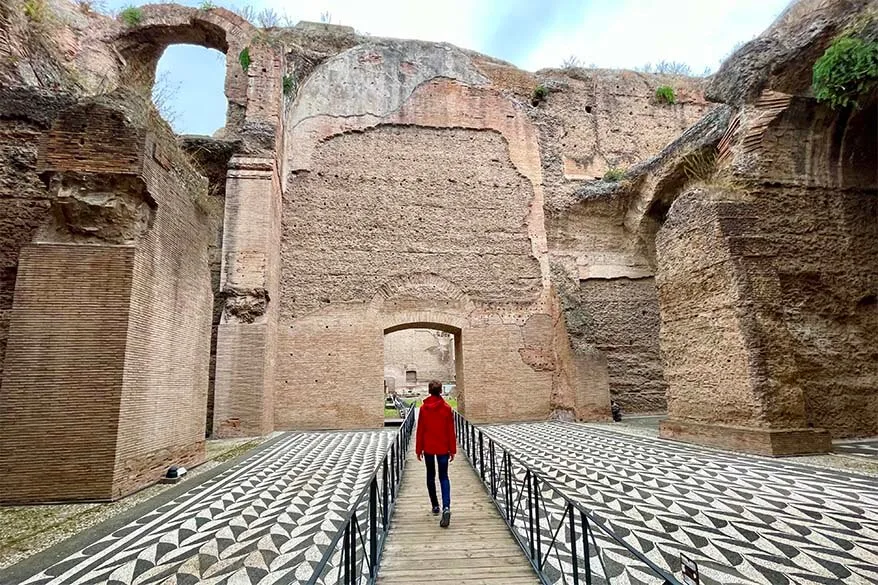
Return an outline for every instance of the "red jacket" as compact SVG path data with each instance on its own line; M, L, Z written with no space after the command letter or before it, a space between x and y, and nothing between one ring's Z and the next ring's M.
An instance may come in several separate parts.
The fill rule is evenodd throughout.
M424 453L435 455L456 454L456 441L452 409L441 397L430 395L424 401L419 413L416 435L416 454L420 455Z

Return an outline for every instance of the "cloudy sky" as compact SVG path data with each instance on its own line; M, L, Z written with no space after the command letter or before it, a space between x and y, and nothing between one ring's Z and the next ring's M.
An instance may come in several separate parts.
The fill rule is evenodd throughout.
M790 0L537 0L250 0L212 0L213 4L229 7L251 5L256 11L270 7L294 22L301 20L319 21L322 13L330 13L332 23L347 25L370 35L445 41L503 59L531 72L546 67L559 67L564 59L574 55L584 63L607 68L632 68L663 60L686 62L696 74L707 68L714 70L737 43L749 40L765 29L782 11ZM173 94L171 108L176 114L174 127L180 133L211 134L224 124L226 102L223 94L224 58L213 50L177 45L167 50L158 67L167 93ZM132 3L128 0L108 0L105 8L114 11ZM199 5L201 0L182 0L180 4Z

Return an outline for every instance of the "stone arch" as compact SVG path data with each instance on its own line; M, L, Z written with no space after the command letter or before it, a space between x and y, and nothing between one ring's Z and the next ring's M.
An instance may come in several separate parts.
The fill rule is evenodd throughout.
M176 44L189 44L219 51L226 55L225 93L228 101L227 126L230 130L237 129L243 122L248 103L248 75L238 62L241 51L248 46L257 29L240 16L224 8L215 8L204 10L172 4L145 5L141 9L141 22L136 26L127 28L115 38L114 43L123 61L123 78L129 84L142 87L152 87L158 62L167 47Z
M458 403L458 409L465 414L465 404L464 361L464 333L462 324L453 324L450 320L442 321L443 315L432 315L440 320L431 320L431 315L426 314L412 316L416 319L397 321L393 324L385 324L383 331L384 336L393 333L410 329L431 329L445 332L454 336L454 359L456 392ZM417 317L422 317L426 320L417 320Z

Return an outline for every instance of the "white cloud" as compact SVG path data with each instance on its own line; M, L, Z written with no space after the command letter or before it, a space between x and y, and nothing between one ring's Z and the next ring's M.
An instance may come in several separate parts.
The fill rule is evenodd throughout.
M285 0L263 0L255 5L272 8L281 13L286 13L291 19L318 21L323 11L331 13L333 23L351 26L361 32L371 35L448 42L468 48L478 47L481 41L480 25L489 15L490 3L478 3L467 0L387 0L380 2L371 2L360 0L326 0L302 2L292 5Z
M601 67L630 68L663 60L689 63L696 74L706 67L715 69L736 43L750 40L768 27L787 4L789 0L677 0L673 3L648 0L597 1L584 7L581 14L573 15L564 30L545 31L539 44L519 66L529 70L559 66L564 58L574 54L586 63L594 63Z

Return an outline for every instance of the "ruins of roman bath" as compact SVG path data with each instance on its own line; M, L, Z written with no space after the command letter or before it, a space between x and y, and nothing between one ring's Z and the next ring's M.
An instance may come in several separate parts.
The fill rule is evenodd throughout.
M451 44L363 36L350 27L319 23L261 29L224 7L145 4L134 19L106 16L66 0L4 0L0 10L0 484L0 514L40 504L123 501L155 489L172 465L203 470L213 440L258 447L154 496L115 523L111 520L0 572L0 583L386 583L420 583L404 562L408 530L417 532L422 472L408 445L416 409L400 406L401 427L384 428L384 397L435 378L455 387L460 455L452 467L458 501L479 497L443 535L484 563L451 570L444 578L461 583L479 567L488 583L565 583L587 564L595 583L684 583L685 557L699 564L701 583L878 583L878 4L873 0L797 0L759 37L741 46L708 78L572 67L531 72ZM226 54L227 125L214 136L176 136L149 99L158 59L175 44L195 44ZM854 38L864 52L857 93L831 102L814 93L815 65L840 38ZM631 423L611 424L611 400ZM592 511L591 545L580 545L586 521ZM469 520L476 538L453 535ZM503 568L486 562L506 546Z

